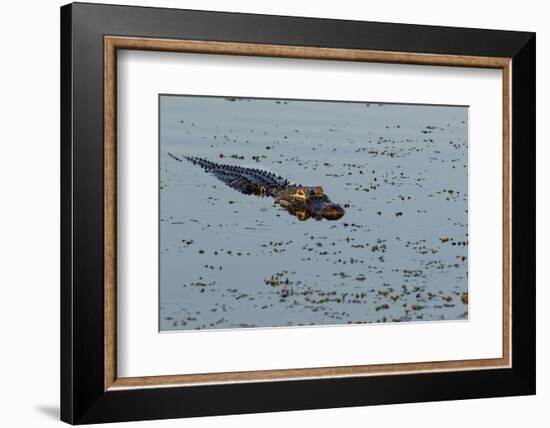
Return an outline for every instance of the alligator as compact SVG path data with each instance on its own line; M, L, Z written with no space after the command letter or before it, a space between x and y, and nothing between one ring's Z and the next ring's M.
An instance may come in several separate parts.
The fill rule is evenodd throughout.
M334 203L325 195L322 186L305 186L294 184L279 175L261 169L216 163L204 158L193 156L180 156L168 153L171 158L179 162L186 160L201 167L205 172L210 173L230 187L246 195L254 195L262 197L272 197L278 204L300 220L306 220L310 218L317 219L338 220L345 214L345 210L339 205Z

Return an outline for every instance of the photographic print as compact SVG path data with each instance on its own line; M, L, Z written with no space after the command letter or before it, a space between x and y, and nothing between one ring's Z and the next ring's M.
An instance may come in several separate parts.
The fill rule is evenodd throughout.
M161 94L159 98L159 197L160 331L171 331L443 321L468 319L468 106L460 106L234 97Z

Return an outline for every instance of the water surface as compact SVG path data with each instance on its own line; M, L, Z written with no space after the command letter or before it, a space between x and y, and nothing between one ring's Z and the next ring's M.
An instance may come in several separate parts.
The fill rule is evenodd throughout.
M468 111L466 107L253 99L161 95L160 104L160 330L210 329L467 319L468 313L468 178ZM167 152L204 157L216 162L266 169L302 185L321 186L332 201L346 207L346 214L338 221L299 220L269 199L241 194L191 163L178 163Z

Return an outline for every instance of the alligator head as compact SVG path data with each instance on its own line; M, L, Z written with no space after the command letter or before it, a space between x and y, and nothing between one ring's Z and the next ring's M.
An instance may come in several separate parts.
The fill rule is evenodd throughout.
M275 194L274 196L277 202L300 220L306 220L309 218L333 220L338 220L345 214L345 210L339 205L332 202L324 193L322 187L288 186Z

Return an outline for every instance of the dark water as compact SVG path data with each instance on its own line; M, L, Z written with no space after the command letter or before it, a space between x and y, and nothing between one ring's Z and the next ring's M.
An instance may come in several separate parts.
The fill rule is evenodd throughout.
M160 97L160 330L208 329L467 319L468 263L468 108L436 106L170 96ZM338 221L299 220L269 199L241 194L189 162L179 163L168 157L167 152L204 157L216 162L267 169L302 185L321 186L332 201L346 207L346 215Z

